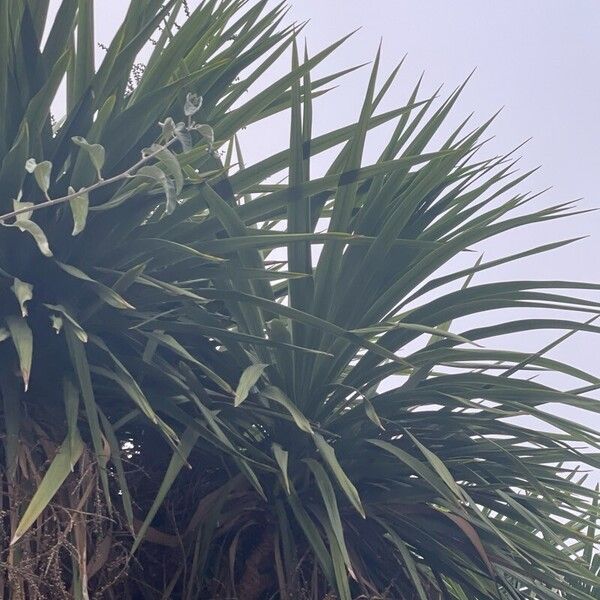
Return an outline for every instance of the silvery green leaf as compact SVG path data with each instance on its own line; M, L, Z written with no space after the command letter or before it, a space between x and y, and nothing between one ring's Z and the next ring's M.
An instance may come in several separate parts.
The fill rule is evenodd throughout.
M109 210L121 205L141 191L147 185L143 183L131 188L126 190L116 195L109 201L103 204L89 207L89 211L104 211Z
M286 343L291 343L291 333L288 326L286 319L280 318L276 318L267 322L267 329L268 337L273 340L280 341Z
M50 317L50 321L51 319L52 326L56 333L58 335L62 329L63 325L63 320L61 316L55 314L51 314Z
M28 311L26 305L27 302L33 298L33 285L22 281L15 276L13 286L12 284L11 289L15 295L19 303L21 310L22 316L25 317L28 315Z
M140 168L135 174L136 177L143 177L153 179L161 184L165 193L166 199L165 212L168 214L172 214L177 205L177 194L176 187L173 181L168 177L166 175L162 169L155 165L147 165Z
M13 224L4 224L8 227L17 227L20 231L29 233L34 239L43 255L49 257L53 256L52 252L49 246L48 241L41 227L34 222L24 218L17 219L17 221Z
M145 165L136 171L134 175L136 177L141 177L151 179L157 182L163 183L161 182L166 176L164 172L158 166L154 165Z
M193 93L188 93L186 97L184 108L184 114L187 116L191 116L195 114L199 110L202 105L203 97Z
M0 327L0 342L4 341L9 338L10 338L10 333L7 328L3 327Z
M75 197L68 201L69 202L73 217L74 225L72 232L73 237L77 235L85 228L89 207L89 197L87 192L83 191ZM75 190L71 187L68 187L69 195L75 194Z
M24 208L29 208L34 206L34 202L21 202L18 200L13 200L13 210L17 211ZM33 210L27 211L20 213L15 216L16 221L25 220L30 220L33 213Z
M166 199L165 213L168 215L172 214L177 206L177 194L176 187L173 181L170 178L166 177L163 183L163 187L165 191Z
M63 318L66 318L71 324L76 335L82 342L87 343L88 339L88 335L85 331L66 309L63 305L44 304L44 306L61 314L59 315L50 315L50 319L52 320L53 326L57 331L58 334L64 322ZM55 325L61 325L58 329Z
M175 183L177 193L179 193L183 187L184 181L182 170L176 156L168 149L155 144L150 147L150 150L161 163L167 172L172 176Z
M164 122L158 122L162 129L162 136L165 141L169 141L175 135L176 131L176 125L174 121L171 117L167 117Z
M101 170L105 161L105 149L102 145L95 143L91 144L84 138L80 136L75 136L71 138L75 144L79 146L87 152L93 165L97 172L99 178L101 178Z
M52 167L52 163L49 161L44 161L37 163L32 157L26 161L25 167L28 172L33 174L36 181L41 190L46 194L50 186L50 178Z
M212 144L214 141L214 132L213 128L209 125L205 124L200 124L195 127L198 132Z
M177 139L181 145L184 153L189 151L192 147L192 139L190 133L186 129L184 123L180 122L177 125L174 132Z

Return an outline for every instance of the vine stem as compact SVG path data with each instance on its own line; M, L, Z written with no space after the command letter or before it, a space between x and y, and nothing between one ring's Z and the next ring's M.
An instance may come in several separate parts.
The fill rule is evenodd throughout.
M0 224L4 224L5 220L23 213L30 212L64 203L83 195L103 187L125 179L128 179L135 176L135 171L140 168L151 159L157 156L175 142L178 139L174 137L155 151L145 156L125 171L108 179L102 179L86 188L83 188L76 192L57 198L48 200L30 207L23 207L2 215L0 215Z

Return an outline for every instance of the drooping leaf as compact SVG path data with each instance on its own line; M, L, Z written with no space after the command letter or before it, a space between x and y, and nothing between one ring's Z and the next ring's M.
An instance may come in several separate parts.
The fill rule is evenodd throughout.
M156 156L166 172L171 176L175 184L175 189L177 194L181 193L184 183L184 179L182 169L176 156L168 148L155 145L150 146L147 152Z
M285 450L284 450L280 444L274 443L273 442L272 447L273 454L275 458L280 469L285 488L287 493L290 494L291 490L288 472L288 461L289 453Z
M334 488L324 468L319 462L312 459L305 459L315 478L323 500L328 515L331 528L334 534L346 565L348 569L352 568L350 558L347 550L346 545L342 522L335 493Z
M289 412L299 429L307 433L313 434L313 430L309 421L287 396L278 388L274 386L268 386L261 390L261 394L267 398L281 405Z
M414 559L409 549L397 533L393 531L388 531L385 535L394 545L399 550L406 568L418 594L419 600L428 600L428 597L423 586L423 583Z
M194 429L187 429L182 436L177 452L174 452L152 505L143 523L136 532L136 537L130 552L134 553L143 541L147 530L155 516L163 501L185 463L199 436L199 435Z
M23 380L25 392L27 391L30 377L33 357L33 334L25 318L9 315L5 317L6 324L9 331L18 356L20 375Z
M46 236L41 227L36 223L21 217L13 224L3 224L7 227L15 227L22 232L26 232L30 234L34 240L42 254L47 257L52 257L53 255Z
M334 448L328 444L321 434L315 432L314 437L315 443L323 459L330 469L344 493L348 498L352 504L362 517L367 518L357 490L352 482L345 473L336 456Z
M189 117L193 116L197 111L201 108L203 101L202 97L190 92L187 94L185 103L184 108L184 114Z
M133 306L121 297L117 292L98 281L93 279L79 269L71 265L56 261L56 264L64 271L73 277L89 283L101 299L109 305L119 309L133 309Z
M177 206L177 195L175 183L166 175L162 169L155 165L145 165L136 172L135 176L152 180L160 184L162 187L166 198L165 211L167 215L172 214Z
M65 335L71 364L76 377L76 381L80 391L91 436L93 447L99 466L100 481L105 498L110 508L111 500L108 478L106 467L109 458L106 454L100 427L98 412L86 349L83 343L79 338L74 327L69 321L65 319L64 323Z
M83 136L79 136L72 137L73 142L82 148L88 155L92 164L95 169L99 179L102 179L102 169L104 165L106 157L106 153L105 149L101 144L95 143L90 144Z
M242 374L237 388L235 393L234 406L239 406L246 398L262 375L267 365L263 364L253 364L245 369Z
M85 227L87 219L89 207L89 198L87 192L83 191L69 200L69 202L73 218L74 226L73 225L72 235L75 236L82 232ZM76 194L75 190L71 187L69 187L69 194L71 195Z
M49 318L50 318L51 323L52 327L57 335L61 332L64 324L63 319L60 315L54 314L50 314Z
M18 212L15 217L16 222L22 220L27 221L31 220L33 214L33 210L27 210L34 206L34 202L22 202L19 195L19 199L13 201L13 210Z
M54 327L57 331L58 334L62 326L62 321L63 317L69 321L73 328L74 332L78 339L84 343L88 342L88 337L86 333L79 323L74 319L64 306L60 305L55 305L44 303L44 306L49 309L59 314L51 314L51 318Z
M52 163L49 161L44 161L37 163L35 159L31 158L26 161L25 166L26 172L32 173L40 189L45 193L47 193L50 186L52 167Z
M213 143L215 139L214 135L214 131L212 127L206 124L201 124L196 126L196 130L211 144Z
M22 317L24 318L28 316L28 312L26 304L28 302L33 298L33 285L26 282L24 282L17 278L15 278L11 289L15 295L19 303L21 310Z
M66 440L60 447L57 454L53 459L41 482L21 518L11 540L11 545L15 544L28 530L52 500L59 489L72 470L73 466L77 463L83 451L83 442L78 434L74 440Z

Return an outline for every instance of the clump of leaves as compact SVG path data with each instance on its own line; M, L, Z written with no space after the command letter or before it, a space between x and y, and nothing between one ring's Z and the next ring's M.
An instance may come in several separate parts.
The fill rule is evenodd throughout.
M549 401L598 411L589 393L598 387L598 378L545 356L550 347L533 354L493 349L498 336L541 329L599 332L591 319L600 303L580 295L600 288L586 282L530 281L473 284L476 273L571 243L567 239L440 275L454 257L496 235L577 213L572 203L530 210L532 195L515 191L526 175L514 175L512 156L475 160L489 123L469 131L466 122L437 147L432 143L460 94L460 88L439 106L416 87L405 104L387 112L377 112L399 69L379 83L379 55L374 63L358 122L319 136L312 133L313 100L347 70L314 80L310 75L344 40L300 61L295 45L300 29L281 25L286 7L232 0L208 0L190 12L182 0L133 2L99 66L94 65L93 0L64 0L50 23L47 3L0 0L0 381L3 407L3 591L14 597L201 598L367 598L590 599L599 584L593 552L597 495L565 466L576 462L598 467L598 432L542 410ZM239 131L286 109L291 112L289 148L246 167L238 138ZM397 124L378 160L365 166L362 155L369 130L390 121ZM530 379L532 371L565 373L583 382L564 392ZM245 94L290 49L291 69L256 93ZM541 309L539 319L496 320L501 308ZM324 177L311 176L312 158L338 148ZM66 73L65 114L54 124L49 112ZM481 314L481 327L456 333L453 322ZM524 427L514 417L532 416L553 427L552 432ZM143 70L135 67L138 54L153 39L152 52ZM580 318L550 316L557 306Z

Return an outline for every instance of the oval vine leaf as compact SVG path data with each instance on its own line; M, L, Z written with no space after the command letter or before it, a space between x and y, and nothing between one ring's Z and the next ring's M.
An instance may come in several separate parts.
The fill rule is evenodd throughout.
M31 370L33 350L33 337L31 329L24 318L11 315L6 317L6 323L14 344L19 359L20 371L24 384L25 391L27 391L28 387Z
M34 202L22 202L19 200L13 200L13 210L16 211L27 208L30 208L34 206ZM30 220L34 210L29 210L20 213L15 216L16 221L25 220Z
M180 165L175 154L171 152L168 148L164 148L154 143L150 148L150 152L154 154L173 179L175 183L176 191L179 195L183 187L184 182L183 173Z
M24 535L40 515L44 511L64 482L81 456L83 449L83 443L78 433L74 440L68 439L63 442L57 454L54 458L29 504L16 529L10 544L14 544Z
M85 228L89 207L89 197L88 193L84 191L80 191L80 193L69 201L70 207L72 212L74 224L72 236L76 236ZM75 190L71 187L68 187L69 195L76 194Z
M71 138L73 142L87 152L93 165L96 170L99 179L101 179L101 169L103 168L105 161L105 149L102 145L95 143L90 143L84 138L80 136L75 136Z
M164 122L159 122L162 132L162 137L164 142L167 142L172 139L175 135L176 127L177 127L172 117L167 117Z
M29 233L34 239L41 253L47 257L52 257L53 255L46 236L40 226L34 222L23 218L18 218L14 224L5 225L11 227L17 227L20 231Z
M291 343L291 334L289 329L287 320L282 318L275 318L267 322L267 331L269 339L285 343Z
M187 93L186 100L184 106L184 114L187 116L191 116L195 114L201 108L203 100L202 96L192 93Z
M61 331L63 327L63 320L60 316L55 314L51 314L50 316L51 324L57 335L60 334Z
M67 311L64 306L60 305L44 304L44 306L58 313L63 316L55 315L51 315L50 318L57 333L59 333L63 324L63 317L67 319L70 322L74 329L75 334L79 340L85 343L88 341L88 336L84 329L79 324ZM58 326L60 321L60 325L57 329Z
M31 158L26 161L25 168L28 172L33 174L36 181L41 190L46 194L50 186L50 179L52 168L52 163L49 161L44 161L37 163L34 158Z
M263 364L253 364L246 368L241 375L239 383L235 393L234 406L239 406L248 396L251 390L262 375L265 369L269 365Z
M163 183L163 187L165 192L166 200L165 211L167 215L172 214L177 206L177 202L176 189L175 185L171 179L165 176Z
M214 131L212 127L206 124L201 124L196 126L197 131L206 139L212 144L215 138Z
M26 317L28 314L26 303L33 298L33 285L22 281L18 278L14 278L14 282L11 289L17 298L21 309L21 313L23 317Z
M166 175L162 169L155 165L147 165L140 168L135 174L136 177L142 177L152 179L161 184L165 193L166 201L165 211L168 216L173 213L177 205L176 187L173 181Z
M161 182L166 176L164 172L158 166L154 165L146 165L138 169L135 173L135 177L141 177L153 180L157 182Z
M177 139L181 145L183 153L190 151L192 147L192 139L190 133L186 130L184 122L179 122L176 127L174 134Z

